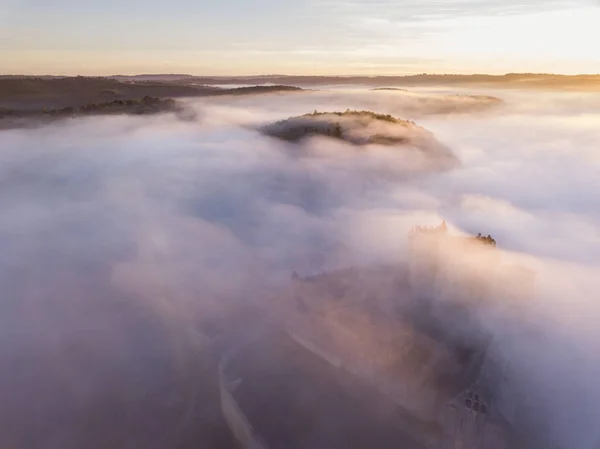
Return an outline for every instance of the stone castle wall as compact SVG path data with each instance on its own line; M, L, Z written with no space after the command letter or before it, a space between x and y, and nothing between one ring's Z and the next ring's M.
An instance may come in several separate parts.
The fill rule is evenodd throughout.
M326 347L314 337L314 333L299 329L297 325L288 327L288 334L298 343L316 355L322 358L335 367L346 370L374 388L404 408L411 411L421 419L428 421L434 417L438 399L438 395L434 392L426 389L417 390L409 384L401 382L383 373L378 363L368 356L368 352L355 347L353 351L344 352L344 357L337 356L339 353L333 345Z
M357 319L348 313L344 318L321 309L315 314L308 313L312 305L308 305L302 300L292 318L285 322L288 334L300 345L337 368L346 370L361 379L398 404L423 420L436 421L442 425L444 436L438 445L428 447L439 449L506 449L506 429L502 420L491 420L490 415L497 412L509 423L514 422L515 410L514 391L506 380L507 363L499 345L491 345L481 366L475 367L482 372L475 382L465 386L465 390L452 399L441 402L439 393L424 386L403 381L403 372L393 376L385 369L393 359L410 351L410 342L398 345L398 339L385 336L377 342L363 337L370 334L368 327L360 328L364 323L357 321L356 326L335 319ZM437 301L462 301L470 307L478 307L490 293L493 283L490 273L497 264L492 248L478 249L479 242L463 240L448 240L441 242L438 235L432 234L423 239L416 238L410 243L411 253L409 268L410 285L416 298L425 301L435 311ZM265 444L256 433L231 393L232 384L228 384L223 375L223 368L232 354L223 358L220 368L221 396L223 413L236 438L244 449L267 449ZM465 406L465 395L474 392L482 397L481 402L486 404L488 413L477 412ZM443 357L443 351L432 344L428 348L434 353L430 367ZM478 332L475 313L466 322L461 314L462 325ZM452 257L452 253L465 247L473 250L472 257ZM445 315L446 309L439 309L440 314ZM320 302L328 304L336 299ZM469 366L463 368L468 370L476 368Z
M417 395L398 379L386 379L376 374L376 370L370 370L358 354L355 359L341 359L332 353L328 348L324 348L312 338L302 335L296 330L289 329L288 334L300 345L340 369L345 369L372 386L381 393L404 408L408 409L421 419L438 422L443 427L443 434L440 440L431 440L423 441L430 449L507 449L505 432L502 426L489 420L486 414L477 413L465 408L463 401L464 392L447 402L440 404L434 394L427 398L425 393ZM471 391L468 387L465 391Z
M418 242L410 245L411 286L417 298L425 293L436 299L429 304L435 315L436 309L446 313L442 305L449 302L464 305L469 314L460 317L462 322L447 320L452 325L458 327L462 326L477 335L478 331L489 343L476 383L489 401L494 414L499 417L493 424L487 417L483 422L474 421L470 415L461 415L460 400L449 408L445 416L445 428L453 434L446 436L447 448L469 447L496 448L506 444L507 428L517 425L521 396L511 372L510 356L506 350L505 340L518 326L513 327L515 316L521 316L518 309L533 296L534 273L524 267L502 263L500 251L483 239L451 237L444 232L434 234L426 233L410 236ZM505 333L491 335L484 327L481 317L491 314L506 320L504 325L495 324ZM425 278L430 285L422 286ZM437 241L433 247L432 240Z

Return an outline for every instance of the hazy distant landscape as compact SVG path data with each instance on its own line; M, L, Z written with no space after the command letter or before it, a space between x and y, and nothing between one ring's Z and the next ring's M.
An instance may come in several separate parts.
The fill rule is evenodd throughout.
M193 114L174 98L187 97L201 97L237 95L251 95L296 92L304 90L297 87L276 85L223 88L207 86L187 86L162 82L158 83L146 82L122 82L106 78L77 77L73 78L33 77L22 78L16 77L0 78L0 129L44 125L63 118L97 115L124 114L142 115L172 112L183 118L193 119Z
M334 78L303 78L283 77L280 81L294 81L301 85L305 85L305 89L293 85L273 84L270 77L246 79L205 79L183 75L142 75L134 77L30 77L8 76L0 77L0 128L6 129L27 126L38 126L69 117L116 114L132 114L137 115L173 112L183 117L194 117L177 98L186 98L282 94L312 92L322 83L336 85L340 79ZM398 98L405 101L404 110L411 112L408 105L412 103L416 111L426 110L430 113L468 113L500 105L502 101L494 96L460 95L430 96L399 88L384 87L371 89L375 92L393 92L410 94L410 98ZM348 85L364 83L365 79L350 79ZM370 81L394 81L385 78ZM318 90L328 90L325 85ZM306 89L308 82L313 89Z
M483 75L432 75L425 74L409 76L373 76L367 77L295 76L273 75L254 77L204 77L188 75L145 75L100 77L20 76L16 75L0 76L0 107L7 109L29 109L33 108L79 106L86 104L116 100L140 99L146 96L155 97L196 97L200 96L259 93L298 90L292 86L364 85L369 86L381 86L373 90L405 90L409 87L446 86L485 88L502 88L568 90L577 91L600 90L600 75L578 75L574 76L533 74L509 74L501 76ZM230 85L244 85L249 86L225 92L221 86L226 87Z
M298 91L303 89L294 87L275 85L234 88L223 88L212 86L201 86L170 83L166 81L154 82L145 81L135 82L123 82L108 78L78 77L0 77L0 118L10 115L40 114L72 107L75 112L80 109L92 109L98 105L107 105L134 106L133 102L139 102L145 98L154 99L165 99L185 97L200 97L226 95L244 95ZM122 111L127 112L127 108L123 106Z
M169 81L185 85L193 83L207 85L248 84L252 85L269 83L274 84L306 86L311 85L348 85L357 84L369 86L397 86L406 87L443 85L450 86L463 86L532 89L561 89L577 91L600 90L600 75L563 75L536 73L510 73L502 75L475 74L471 75L453 74L429 74L390 76L316 76L306 75L302 76L280 75L213 77L186 75L149 75L113 76L109 78L124 81Z

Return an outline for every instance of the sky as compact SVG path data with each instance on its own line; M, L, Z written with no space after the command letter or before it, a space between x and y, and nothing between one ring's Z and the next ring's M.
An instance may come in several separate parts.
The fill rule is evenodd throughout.
M0 0L0 74L67 74L98 75L146 73L187 73L200 75L299 74L347 75L356 74L465 73L543 72L548 73L600 73L600 55L595 45L600 41L600 3L596 0L302 0L292 2L273 0L106 0L101 2L86 0Z

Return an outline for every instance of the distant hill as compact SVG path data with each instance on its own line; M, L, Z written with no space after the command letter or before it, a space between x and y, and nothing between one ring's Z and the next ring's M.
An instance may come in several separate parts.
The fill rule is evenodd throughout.
M211 92L210 96L225 95L244 95L253 94L274 93L297 92L306 90L299 87L283 85L269 85L265 86L257 85L256 86L240 87L231 89L227 89L219 90Z
M69 77L65 78L17 77L0 78L0 108L21 111L34 111L46 108L57 109L68 107L76 108L87 105L105 103L117 100L121 101L138 100L145 97L166 98L199 97L225 95L244 95L294 92L303 90L298 87L280 85L248 87L233 89L226 89L218 87L197 84L192 85L161 81L121 81L114 79L99 77Z
M42 116L49 117L60 117L78 115L87 115L104 114L123 113L144 114L171 111L177 110L180 106L176 100L168 98L146 97L138 100L114 100L109 102L89 104L77 107L69 107L50 109L46 108L38 110L30 110L24 111L5 109L0 109L0 119L11 117L23 117L21 118Z
M358 84L371 87L388 86L380 89L387 89L420 86L473 86L509 88L544 89L561 89L587 91L600 91L600 74L560 75L556 74L510 73L502 75L472 74L468 75L456 74L424 74L414 75L388 76L306 76L284 75L222 76L198 76L187 74L160 74L116 75L99 78L88 78L84 79L102 79L115 82L134 83L144 82L169 83L180 85L263 85L267 84L305 86ZM46 75L37 77L14 75L0 75L0 80L9 79L74 79L83 77L70 77Z
M419 128L412 122L395 118L390 115L379 114L369 111L358 111L348 110L344 112L315 112L283 120L263 128L263 133L292 142L298 142L310 136L320 135L347 141L357 145L363 145L371 143L398 144L408 143L409 139L404 130L410 128ZM368 125L376 122L381 122L403 128L402 133L396 135L388 134L386 139L383 135L368 133ZM356 133L357 129L365 128L365 132Z
M431 92L418 92L401 89L391 88L382 89L371 89L373 98L378 98L385 95L385 101L388 106L393 108L399 113L408 115L413 118L428 115L466 114L492 111L502 106L505 102L501 99L496 97L485 95L451 94L446 94Z
M272 85L267 86L263 85L229 89L225 88L199 85L184 85L165 82L147 81L127 82L104 78L76 77L63 78L19 77L0 78L0 129L40 125L68 117L115 114L154 114L164 112L176 112L181 118L190 119L195 114L173 98L194 97L239 96L302 92L302 88L292 86Z
M405 92L408 90L406 89L390 87L380 87L378 88L374 88L370 90L377 91L401 91Z
M192 78L195 76L188 74L140 74L138 75L116 75L108 76L107 78L116 80L121 81L174 81Z
M147 115L171 112L176 113L181 119L190 120L195 118L195 112L176 100L168 98L145 97L138 100L114 100L109 102L89 104L78 107L68 107L53 109L28 110L24 111L4 109L0 108L0 130L27 127L34 127L49 124L65 118L99 115L116 115L120 114L135 115Z
M343 112L315 112L282 120L263 127L261 131L266 135L293 143L301 144L310 137L321 136L350 143L356 147L361 147L373 145L411 149L424 158L429 168L447 169L460 165L459 161L449 149L438 141L431 132L417 125L413 121L399 119L387 114L380 114L369 111L361 111L347 110Z
M425 86L475 86L505 88L544 89L560 89L588 91L600 91L600 75L565 75L518 73L511 73L503 75L490 75L480 74L466 75L426 74L399 76L271 76L209 77L198 76L187 79L196 83L215 85L240 84L256 85L269 83L300 86L341 85L355 84L369 86L400 86L404 87Z

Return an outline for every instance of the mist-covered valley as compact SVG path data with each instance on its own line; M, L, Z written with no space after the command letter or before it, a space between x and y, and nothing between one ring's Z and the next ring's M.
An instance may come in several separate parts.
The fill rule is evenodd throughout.
M350 266L407 262L407 232L416 225L436 225L445 219L455 233L492 234L505 258L526 264L537 271L535 297L510 318L518 325L535 329L536 337L523 342L514 355L538 416L538 430L563 449L594 449L600 438L599 352L600 282L600 94L436 87L375 91L355 85L305 92L180 100L195 118L181 121L175 114L68 118L40 128L0 130L0 263L0 337L0 446L19 448L69 448L190 447L198 439L219 448L233 443L220 433L219 417L202 415L200 403L212 401L196 373L203 359L192 329L214 321L252 329L276 303L276 291L286 285L293 271L307 276ZM371 111L415 122L452 153L461 164L435 171L423 164L423 155L410 146L356 145L322 135L310 136L297 143L262 134L261 127L310 112ZM207 424L199 437L189 430L200 418ZM485 323L494 328L494 316Z

